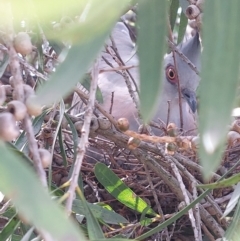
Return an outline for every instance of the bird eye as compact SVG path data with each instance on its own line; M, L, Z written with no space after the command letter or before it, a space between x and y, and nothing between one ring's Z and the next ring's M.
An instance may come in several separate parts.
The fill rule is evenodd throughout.
M177 82L176 72L174 67L172 66L168 66L166 69L166 76L169 81L174 84Z

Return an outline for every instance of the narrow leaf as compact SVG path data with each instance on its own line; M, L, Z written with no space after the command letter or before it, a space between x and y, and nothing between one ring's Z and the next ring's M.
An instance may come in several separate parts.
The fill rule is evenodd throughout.
M63 136L61 125L58 132L58 137L59 143L60 153L63 160L63 164L66 168L67 164L67 158L63 142L62 134Z
M8 239L14 232L17 228L19 226L20 222L16 216L14 217L10 220L9 221L4 227L1 231L0 234L0 240L3 241L7 241Z
M35 136L36 135L40 132L44 118L47 112L48 111L43 111L41 115L38 116L33 119L32 125L34 132ZM15 144L15 145L19 150L23 148L22 147L26 144L27 140L26 134L25 131L23 131L16 141Z
M240 202L238 202L238 204L235 210L234 215L234 216L230 225L225 234L225 240L239 241L240 239L239 229L240 227Z
M108 210L96 204L94 204L88 203L88 206L91 210L94 216L94 217L107 223L112 224L128 223L128 222L125 218L118 214L113 211ZM81 214L85 216L85 210L81 200L76 199L73 201L72 210L75 212L79 214Z
M88 205L88 204L82 192L78 186L78 193L81 199L83 207L84 207L85 211L85 216L87 220L87 229L89 237L90 240L95 239L101 239L105 238L100 225L97 219L96 219Z
M240 174L237 174L230 177L217 182L209 184L197 185L199 187L207 189L208 189L225 188L233 185L236 184L240 181Z
M34 232L34 227L33 227L29 229L25 234L21 240L22 241L29 241L33 232Z
M183 11L182 11L180 16L180 20L178 34L178 39L177 43L180 44L178 43L182 42L183 39L186 31L187 23L188 25L188 20Z
M147 122L153 116L157 106L157 101L159 97L161 90L162 65L163 59L164 54L166 50L165 42L167 25L167 5L168 5L166 0L158 1L160 0L150 0L146 1L143 0L139 1L138 23L139 27L138 36L139 56L140 64L139 62L140 72L140 105L141 113L145 122Z
M128 207L140 213L142 213L146 208L148 209L147 214L155 216L158 216L145 201L139 197L128 187L121 180L117 175L108 168L105 164L101 163L97 163L94 168L94 172L96 177L100 183L104 186L107 191L120 202L127 206Z
M171 30L173 31L175 26L177 15L178 10L179 6L179 0L172 0L170 7L170 20Z
M167 220L160 224L156 227L153 228L149 231L138 237L137 240L147 240L145 239L161 231L165 228L167 227L177 220L185 214L198 203L211 191L207 190L203 193L196 199L183 209Z
M74 163L76 159L77 151L78 142L79 140L77 131L72 121L69 116L65 113L64 115L67 120L70 127L73 138L73 153L74 151L73 155L74 153L73 163Z
M240 183L238 183L234 190L234 192L232 194L231 198L228 203L223 215L223 217L226 217L235 207L239 201L240 193Z
M60 99L70 93L73 88L88 70L95 57L96 57L115 22L122 13L122 12L130 1L128 0L117 1L107 0L103 1L98 0L94 1L89 1L87 13L84 19L75 30L75 37L76 35L78 40L70 49L63 63L59 65L56 72L51 76L50 81L47 82L37 90L37 97L34 103L41 104L49 104Z
M68 240L70 239L74 241L82 240L86 240L79 230L72 221L68 219L66 215L60 207L53 201L39 182L36 175L32 171L24 162L21 157L15 155L9 151L3 143L1 143L0 148L1 155L0 162L1 167L0 170L0 189L7 197L11 198L12 202L18 210L21 215L38 229L47 231L49 234L57 240Z
M200 84L200 98L199 125L201 141L199 155L203 167L205 179L209 177L212 171L214 171L221 162L221 156L224 149L224 146L229 123L238 85L240 56L240 51L237 51L239 47L240 29L237 23L239 19L240 1L236 0L232 0L231 3L223 0L217 1L206 1L203 21L203 43L202 66L202 78ZM213 36L213 28L214 30L214 39Z

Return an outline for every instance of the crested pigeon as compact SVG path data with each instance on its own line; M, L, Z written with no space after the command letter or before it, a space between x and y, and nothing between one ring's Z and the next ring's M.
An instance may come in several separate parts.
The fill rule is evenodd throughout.
M158 99L158 105L156 113L153 119L156 122L166 123L167 122L175 123L178 128L181 128L180 118L179 101L178 84L177 86L176 69L177 69L180 86L182 109L183 130L184 130L186 134L196 134L197 126L197 111L196 90L199 84L200 78L180 56L176 54L176 58L177 68L174 66L173 54L171 53L165 56L163 64L164 69L162 79L162 92ZM125 82L125 79L122 74L122 70L116 71L109 71L110 67L109 62L114 68L119 69L119 64L113 57L116 53L110 54L113 50L112 46L113 42L109 39L107 42L107 46L108 51L102 51L100 58L100 68L101 72L99 75L98 84L103 96L103 104L102 104L106 111L111 111L111 114L117 119L121 117L126 117L129 121L131 130L137 130L139 126L137 115L137 109L129 93L129 90ZM111 35L118 52L125 66L129 67L129 72L139 88L138 59L136 49L130 37L128 29L123 23L117 23ZM200 65L201 46L198 34L197 34L184 43L177 46L178 50L184 54L193 64L199 71ZM135 86L132 82L131 86L134 94L137 96ZM160 134L160 130L155 130L155 133Z

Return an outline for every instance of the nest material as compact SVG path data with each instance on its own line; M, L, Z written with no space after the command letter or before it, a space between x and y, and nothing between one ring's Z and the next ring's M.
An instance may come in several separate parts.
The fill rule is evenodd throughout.
M84 184L85 196L89 202L103 202L108 204L112 207L114 211L122 215L132 223L140 222L140 214L136 213L117 201L104 188L96 179L93 170L96 163L100 162L104 163L124 181L126 185L132 189L136 194L142 198L158 213L162 216L162 222L172 216L181 209L181 205L186 206L186 194L191 202L198 197L203 191L195 187L198 183L202 183L201 167L198 162L196 152L191 149L185 150L178 149L173 155L167 154L165 150L165 144L153 144L148 142L142 141L136 149L132 150L128 150L128 144L129 136L117 130L113 126L106 130L98 129L91 132L92 138L89 139L89 147L82 165L81 172ZM213 190L194 210L195 219L197 220L199 210L200 221L195 221L205 227L204 233L216 238L223 236L224 232L228 225L227 221L221 218L227 203L231 196L232 188ZM173 237L193 237L193 227L187 214L175 222L174 226L169 226L168 231L173 233ZM55 158L55 164L53 170L53 180L59 186L67 180L68 169L62 166L60 155L56 153ZM239 147L232 147L226 152L222 166L225 168L236 159L239 153ZM134 237L145 232L159 223L154 223L147 227L136 229ZM69 155L68 164L70 167L72 163L72 143L66 146L66 150ZM223 169L219 168L218 173L214 173L211 181L215 181L219 179ZM177 173L181 176L182 181L178 178ZM173 169L177 167L177 171ZM182 190L185 189L185 194ZM112 232L112 235L117 233ZM127 231L130 233L131 229Z

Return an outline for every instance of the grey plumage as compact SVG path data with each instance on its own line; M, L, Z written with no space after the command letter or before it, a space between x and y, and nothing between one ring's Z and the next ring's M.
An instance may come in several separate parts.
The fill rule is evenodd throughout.
M137 117L137 110L130 95L124 79L122 75L115 72L102 72L99 76L98 83L104 98L103 106L108 112L112 106L112 115L116 118L125 117L129 119L131 129L136 130L139 125ZM168 100L170 102L169 122L174 122L180 129L180 122L179 103L178 90L176 82L176 67L175 69L172 53L169 53L164 59L164 68L162 80L162 92L159 98L157 110L153 120L157 122L161 119L165 123L167 122L168 112ZM182 60L178 54L176 54L176 58L178 74L182 96L181 100L182 104L183 128L186 132L191 130L191 134L195 132L197 127L196 114L196 90L200 80L199 76L191 69L187 63ZM139 86L138 65L138 59L134 45L130 38L128 30L123 23L118 23L115 27L112 33L112 37L115 41L118 52L126 66L136 66L129 70L135 81ZM183 53L199 70L200 67L200 58L201 48L198 35L197 35L184 43L178 46L179 51ZM103 51L101 56L108 60L114 67L120 67L108 52ZM111 68L100 56L100 69L102 70ZM132 83L133 93L137 96L135 87ZM108 40L107 45L111 47L112 43L111 40Z

